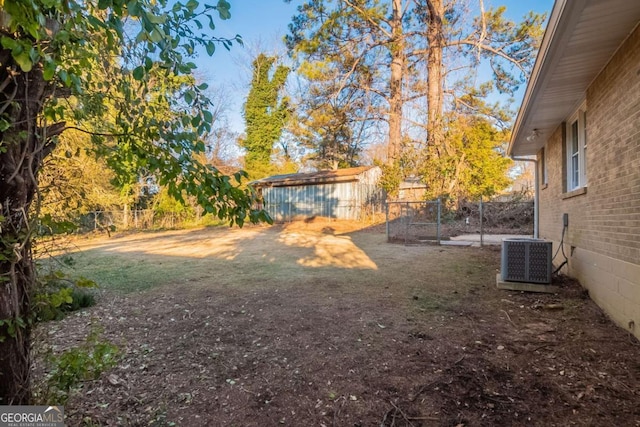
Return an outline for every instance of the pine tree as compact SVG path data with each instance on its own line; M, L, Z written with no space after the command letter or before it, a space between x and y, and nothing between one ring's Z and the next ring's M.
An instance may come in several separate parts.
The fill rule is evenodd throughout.
M518 24L506 18L504 7L485 10L483 0L478 0L475 12L469 6L473 3L448 0L311 0L300 5L291 25L287 42L291 52L303 63L319 63L327 70L341 70L341 74L334 77L344 92L357 87L361 98L376 97L380 102L366 103L380 108L376 112L372 109L342 110L349 115L357 115L357 120L375 122L383 118L386 124L387 158L381 163L386 174L400 175L386 178L386 182L399 183L402 177L426 169L419 166L420 160L443 156L444 164L460 151L450 145L446 135L452 135L455 121L468 115L486 117L491 124L500 125L510 120L510 113L500 104L491 104L486 100L497 93L511 95L525 82L531 69L542 33L543 15L530 13ZM493 74L488 82L478 81L478 69L486 63ZM343 63L345 57L355 58L346 67ZM454 174L455 179L462 179L463 174ZM432 175L424 175L427 182Z

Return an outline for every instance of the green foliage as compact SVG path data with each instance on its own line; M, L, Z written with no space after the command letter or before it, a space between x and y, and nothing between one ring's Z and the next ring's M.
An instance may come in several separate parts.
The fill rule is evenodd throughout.
M55 270L38 276L38 282L31 300L33 308L26 317L20 317L0 319L0 327L5 326L7 336L0 334L0 342L5 341L8 337L15 338L21 329L25 329L36 322L56 320L62 319L67 313L95 305L95 297L91 289L98 287L95 282L83 277L73 279L60 270ZM73 263L72 258L67 257L62 259L63 264L69 265Z
M507 174L512 161L502 155L502 146L507 138L505 132L499 131L487 120L477 117L456 117L456 121L449 123L445 146L439 150L435 147L428 147L424 155L424 160L420 168L424 181L428 183L427 198L435 198L439 197L451 200L458 200L462 198L476 199L481 196L490 197L504 189L511 183Z
M21 317L17 317L11 318L0 319L0 327L5 327L8 337L0 333L0 343L5 341L8 338L14 338L18 335L20 330L25 329L29 323L28 319L26 320Z
M382 169L382 175L380 181L380 185L385 191L388 195L393 196L397 195L402 178L402 170L400 160L397 160L392 163L383 163L379 161L376 161L376 165Z
M267 175L271 161L274 145L280 138L283 130L290 116L289 98L280 96L289 74L289 68L279 64L271 73L277 59L260 53L253 63L253 74L251 88L244 106L244 115L246 126L246 137L240 141L242 147L246 149L245 163L246 167L254 178L259 178Z
M92 211L101 210L107 211L119 209L133 201L128 192L120 189L112 183L116 175L109 167L104 157L96 157L95 150L90 135L74 130L68 130L59 137L57 145L40 174L39 178L41 197L40 220L41 234L64 234L76 231L78 215L84 215Z
M171 214L184 215L193 214L193 207L179 201L168 192L166 188L161 188L154 198L154 212L161 214Z
M16 312L30 318L29 296L34 292L35 278L31 247L41 195L38 178L59 141L60 135L72 128L91 136L84 152L102 158L114 171L114 179L125 190L134 183L142 181L165 187L180 202L188 194L209 213L237 225L270 220L266 212L254 210L255 195L241 184L248 177L243 172L229 178L215 168L198 161L194 154L206 151L203 136L212 130L211 103L204 92L207 87L195 80L193 58L201 52L213 53L217 44L229 49L233 44L242 42L240 36L219 39L203 28L215 29L215 20L230 18L230 5L226 0L174 2L163 0L0 0L2 8L0 14L0 128L4 129L0 135L0 196L3 219L0 225L0 276L3 281L0 291L0 317L15 323ZM29 337L27 321L24 334L16 334L14 345L6 347L16 354L0 354L0 400L26 404L29 399L28 368ZM54 313L73 298L63 287L43 293L43 300L35 298L38 305ZM63 157L73 159L76 152L69 150ZM48 212L53 220L65 219Z
M67 108L57 96L45 98L43 113L48 120L55 122L70 120L93 135L88 151L106 159L121 184L137 182L143 171L169 190L180 201L184 192L194 195L207 211L241 226L247 219L255 222L266 219L264 214L252 211L252 193L241 189L239 180L231 181L213 167L200 164L191 154L206 150L199 136L211 131L210 102L204 93L206 85L197 83L193 77L194 63L187 59L196 55L199 46L212 54L216 43L228 49L234 44L243 42L239 36L229 39L215 37L204 31L203 27L214 28L215 14L220 19L229 19L230 4L223 0L213 4L190 1L186 3L144 0L129 1L101 0L97 2L50 0L5 0L4 4L5 20L3 24L8 31L0 40L24 73L41 66L44 71L43 78L56 86L65 86L65 96L74 108ZM130 20L134 25L124 26L124 20Z
M77 224L71 221L63 219L59 220L54 219L51 213L47 213L40 216L39 220L39 224L40 228L39 235L49 235L66 234L71 233L77 230L78 226Z
M285 38L289 51L299 62L298 74L302 77L303 86L298 107L299 113L292 131L307 151L306 160L321 169L334 169L358 165L363 148L367 142L380 136L379 119L386 113L388 94L388 58L383 58L388 52L388 44L377 39L383 35L380 30L390 12L388 6L379 2L360 2L358 11L344 2L320 1L308 1L299 6L298 12L290 26L291 33Z
M82 287L75 287L72 291L71 297L73 301L64 309L67 311L73 312L81 309L91 307L96 304L95 294L92 292Z
M119 359L119 348L108 341L101 340L99 330L94 328L82 345L64 351L61 355L50 355L48 359L50 369L46 377L46 381L40 397L43 402L56 402L56 404L64 404L73 392L83 381L96 380L105 371L116 365Z
M296 125L290 129L308 153L305 159L319 169L335 169L353 167L358 165L365 140L369 137L370 122L354 120L358 109L363 108L360 100L354 99L353 92L339 89L340 82L333 79L310 81L305 97L297 108L301 111L296 118Z
M35 321L44 321L59 320L63 318L67 313L95 305L95 297L91 289L97 287L97 284L93 281L83 277L78 278L74 280L70 276L59 270L54 270L39 276L39 281L32 299L33 309L33 316Z

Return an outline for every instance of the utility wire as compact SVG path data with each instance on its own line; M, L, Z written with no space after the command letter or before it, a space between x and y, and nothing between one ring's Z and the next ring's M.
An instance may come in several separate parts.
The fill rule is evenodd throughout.
M560 251L561 251L564 258L564 261L553 271L552 275L556 275L561 269L561 268L567 264L568 264L568 259L565 253L564 248L564 241L565 233L567 229L567 226L563 226L561 241L559 246L556 251L557 252L553 255L552 262L554 261L557 256Z

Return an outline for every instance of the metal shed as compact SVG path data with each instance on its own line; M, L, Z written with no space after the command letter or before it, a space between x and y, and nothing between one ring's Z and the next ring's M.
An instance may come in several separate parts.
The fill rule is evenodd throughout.
M378 166L369 166L327 171L281 175L273 176L254 181L250 184L262 195L264 209L269 213L274 220L279 222L316 217L323 217L354 220L360 219L366 213L380 207L383 200L383 192L378 185L382 172Z

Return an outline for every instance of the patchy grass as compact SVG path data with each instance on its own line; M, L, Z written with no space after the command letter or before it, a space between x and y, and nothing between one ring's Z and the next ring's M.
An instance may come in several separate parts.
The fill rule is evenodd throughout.
M342 230L339 223L315 228L298 225L156 233L85 243L76 255L76 272L99 281L105 290L98 305L50 325L43 335L62 349L82 340L95 324L104 328L105 338L118 345L123 354L120 365L87 385L65 405L69 425L207 425L484 426L507 425L640 425L637 405L640 376L637 341L610 323L574 282L565 282L559 295L533 295L496 290L495 276L499 262L498 250L429 246L387 245L383 232ZM546 310L551 304L565 310Z
M143 291L158 287L165 286L180 280L190 271L187 265L177 265L169 262L166 266L160 259L152 263L145 259L133 258L115 254L107 254L94 251L89 251L73 255L77 261L70 271L84 276L98 283L101 289L126 293Z
M434 312L443 310L448 311L453 310L458 305L459 301L455 295L449 296L423 294L422 296L414 295L415 304L419 311L424 312Z
M116 240L107 240L72 254L74 261L69 271L96 281L103 290L127 293L187 286L190 291L223 288L252 289L275 289L312 288L324 298L340 293L355 294L366 292L409 300L415 295L421 295L423 301L429 300L445 302L455 289L466 288L468 284L457 281L460 277L469 278L466 272L473 268L473 275L486 278L492 268L478 262L462 270L464 251L447 248L421 247L408 247L384 244L384 235L376 233L365 233L354 235L297 231L274 233L272 229L256 228L248 230L208 229L195 231L201 237L194 243L194 231L129 236ZM426 304L433 308L439 304Z

